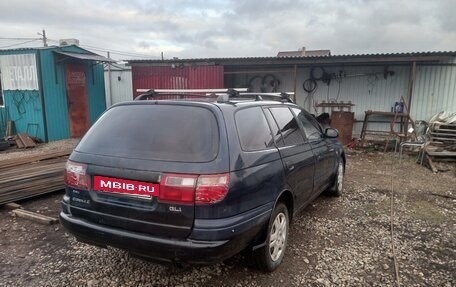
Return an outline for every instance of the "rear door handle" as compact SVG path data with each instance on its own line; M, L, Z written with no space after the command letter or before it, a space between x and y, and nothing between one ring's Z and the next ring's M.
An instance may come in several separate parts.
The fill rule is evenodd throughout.
M286 166L288 170L289 171L293 171L295 167L291 162L286 162Z

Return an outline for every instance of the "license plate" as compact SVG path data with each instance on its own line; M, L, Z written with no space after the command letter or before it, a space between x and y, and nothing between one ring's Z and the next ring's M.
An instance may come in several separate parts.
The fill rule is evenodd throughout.
M159 196L159 184L139 181L108 177L100 176L94 176L94 190L102 192L115 193L119 193L132 195L147 196Z

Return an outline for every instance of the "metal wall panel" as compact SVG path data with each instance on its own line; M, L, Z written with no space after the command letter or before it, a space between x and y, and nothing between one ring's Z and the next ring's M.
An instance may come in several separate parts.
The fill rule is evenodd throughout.
M64 72L64 67L63 63L55 63L54 53L50 50L40 50L40 61L42 86L44 97L47 129L48 133L48 141L52 141L69 138L70 136L68 112L68 103L66 95Z
M45 132L43 116L42 112L43 108L40 95L40 91L37 85L37 80L33 79L28 84L24 82L20 86L26 89L21 90L3 90L4 106L2 109L2 121L11 120L14 122L14 132L28 132L31 136L35 136L45 141ZM14 58L17 66L30 66L31 63L36 65L36 50L28 49L13 51L0 51L0 55L8 57L8 55L18 55ZM3 71L2 73L2 78L6 75ZM31 76L35 78L36 74ZM31 60L32 56L35 60ZM6 123L2 123L4 126Z
M133 65L132 68L133 92L134 98L140 94L135 91L139 89L198 89L223 88L224 84L223 77L223 66L163 66L141 65L142 66Z
M106 95L106 103L108 107L112 105L120 102L133 100L132 75L131 69L117 69L111 68L111 82L112 90L110 93L109 80L109 73L105 68L104 75Z
M45 137L45 133L43 116L42 111L42 106L39 91L34 91L18 90L14 91L10 90L5 90L4 93L5 106L8 112L7 115L10 120L14 122L14 131L17 133L24 133L26 132L31 136L37 137L44 141Z
M427 121L429 121L432 116L442 111L456 112L456 65L454 61L452 65L426 66L418 66L417 69L416 82L415 82L411 108L414 119L421 119Z
M7 112L5 107L4 106L0 106L0 137L4 137L6 134L6 124L8 119L7 116Z
M329 84L317 80L317 87L311 94L303 90L303 82L310 77L311 68L297 68L296 92L297 104L303 107L312 113L317 114L322 112L321 108L314 108L315 102L330 101L351 101L354 105L351 110L355 113L354 136L359 136L366 110L390 111L396 102L400 101L401 95L408 103L408 89L410 66L387 66L388 71L393 71L394 75L384 77L383 73L386 66L375 65L371 66L325 67L325 72L346 75L336 79L332 79ZM452 63L442 64L432 66L426 65L417 65L416 79L414 83L414 89L412 98L411 115L414 120L423 120L428 121L435 114L442 110L456 112L456 67L454 60ZM294 91L294 71L289 69L282 70L269 71L281 82L277 91ZM249 81L252 77L265 75L268 71L263 74L235 74L233 84L237 87L248 87ZM391 117L375 118L376 122L370 124L369 129L389 131Z
M95 65L91 62L86 61L86 71L89 76L87 80L88 103L89 107L89 112L90 124L92 125L106 109L105 87L104 82L104 68L102 64L97 64Z

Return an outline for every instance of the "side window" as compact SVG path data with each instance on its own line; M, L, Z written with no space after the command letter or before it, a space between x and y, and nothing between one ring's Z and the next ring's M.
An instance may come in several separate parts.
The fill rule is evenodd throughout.
M302 125L303 126L306 137L310 140L320 139L321 137L321 129L318 127L318 123L315 122L317 121L312 121L302 110L297 108L292 108L293 112L295 113L298 120ZM317 125L316 127L315 124L317 124Z
M276 122L269 109L266 109L264 110L266 118L269 123L272 133L274 139L276 143L277 147L281 147L285 146L285 144L283 140L282 135Z
M241 146L244 151L252 151L263 150L269 148L274 147L274 142L272 138L270 130L262 109L258 107L257 107L240 110L235 114L235 118L238 134L240 140Z
M290 146L297 145L304 143L304 139L301 131L298 124L291 111L286 107L280 107L276 108L269 108L277 124L282 135L283 140L286 146Z

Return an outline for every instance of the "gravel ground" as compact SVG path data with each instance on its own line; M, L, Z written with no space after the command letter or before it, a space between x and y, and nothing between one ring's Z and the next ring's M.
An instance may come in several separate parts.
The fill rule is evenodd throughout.
M284 261L277 271L271 274L259 272L246 263L242 255L238 255L222 263L206 267L192 267L184 269L159 265L130 257L123 251L111 248L103 249L79 243L59 225L44 226L18 218L14 218L4 209L0 209L0 286L326 286L395 286L395 275L391 244L390 223L391 185L394 190L394 242L397 256L400 286L456 286L456 200L452 198L456 196L456 174L452 172L434 174L409 158L400 163L394 156L377 153L348 152L345 194L341 198L320 197L297 217L292 225L289 244ZM21 203L26 209L57 217L62 192ZM446 195L451 197L442 197L434 194Z

